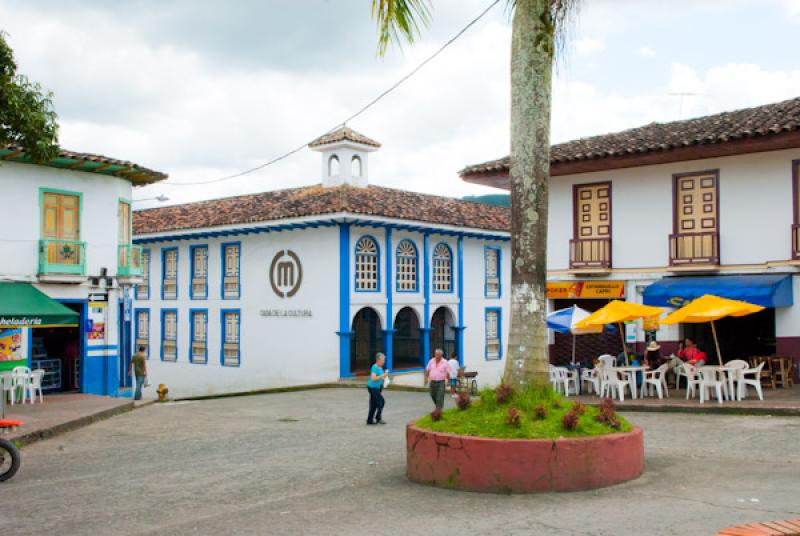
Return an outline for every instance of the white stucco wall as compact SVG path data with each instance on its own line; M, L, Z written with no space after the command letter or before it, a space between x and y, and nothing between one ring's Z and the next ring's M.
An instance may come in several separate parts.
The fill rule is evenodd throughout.
M553 177L550 183L550 201L548 251L548 270L565 270L569 269L569 241L573 236L573 184L610 181L612 185L612 251L614 268L645 268L666 267L669 263L668 235L673 232L673 174L719 169L719 220L721 265L756 264L791 258L790 229L793 220L792 203L792 160L800 159L800 149L769 152Z
M6 162L0 162L0 182L3 188L3 209L0 213L0 247L4 253L0 257L0 276L29 279L38 273L38 244L41 237L41 220L40 189L62 190L81 194L80 239L87 242L86 257L86 269L88 274L97 275L102 267L108 268L108 275L115 275L117 270L118 248L118 207L119 199L132 199L132 187L130 182L119 178L84 172L55 169L43 166Z

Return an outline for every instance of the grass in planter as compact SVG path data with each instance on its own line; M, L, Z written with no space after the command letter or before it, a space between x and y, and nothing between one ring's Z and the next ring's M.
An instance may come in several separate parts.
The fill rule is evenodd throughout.
M435 422L428 414L415 423L421 428L441 432L482 437L528 439L555 439L563 437L582 437L629 431L634 427L621 416L617 414L620 424L619 430L606 424L598 421L599 408L587 405L583 414L579 416L577 426L572 430L565 429L562 417L572 409L574 403L564 399L550 388L544 389L529 388L512 394L509 400L502 403L497 403L495 390L487 388L481 391L479 400L473 399L472 404L466 409L452 408L443 412L441 419ZM509 408L515 408L521 418L518 426L509 423ZM541 410L537 411L543 405L546 409L546 417L540 418Z

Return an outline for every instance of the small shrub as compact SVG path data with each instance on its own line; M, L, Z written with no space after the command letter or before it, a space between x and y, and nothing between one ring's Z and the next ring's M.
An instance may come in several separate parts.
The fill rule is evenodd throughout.
M458 394L458 397L456 403L458 408L463 411L470 407L471 403L471 399L469 394L467 391L463 391Z
M605 410L606 413L613 414L615 411L615 406L613 400L607 397L602 400L599 408L602 414Z
M539 404L539 405L535 407L534 412L536 419L540 420L544 420L547 416L548 412L547 408L545 404Z
M496 402L499 404L505 404L510 400L513 395L513 390L511 386L507 384L503 383L496 388L495 393Z
M582 416L586 411L586 406L580 402L575 402L572 406L572 407L571 411L575 413L577 414L575 415Z
M442 410L437 408L433 411L430 414L432 421L436 422L441 420L443 415L443 411Z
M559 409L562 407L561 402L558 398L552 400L551 404L554 409Z
M613 415L608 419L607 424L611 427L618 430L621 428L621 423L620 421L616 415Z
M579 415L572 410L563 415L562 422L563 427L567 430L573 430L577 427L579 419Z
M506 424L511 426L518 427L521 425L521 416L520 411L513 407L509 407L508 412L506 419Z
M597 421L618 429L620 426L620 422L615 413L615 407L613 401L609 398L604 398L600 405L599 412L596 418Z

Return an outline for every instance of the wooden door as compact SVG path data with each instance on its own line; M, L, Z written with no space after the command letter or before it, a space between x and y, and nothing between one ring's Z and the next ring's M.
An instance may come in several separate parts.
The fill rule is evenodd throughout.
M608 265L610 261L611 215L611 182L575 186L575 195L574 226L575 233L572 257L572 263L580 265Z
M66 241L61 243L55 242L50 242L47 247L48 264L80 264L78 245L67 242L79 241L80 235L79 219L80 211L80 197L75 195L48 192L44 192L42 198L42 239L53 241Z
M119 207L119 245L127 245L131 243L131 207L130 203L124 202L120 202Z
M688 260L712 261L718 257L717 235L718 231L718 178L716 173L704 173L676 177L675 221L676 245L676 258Z

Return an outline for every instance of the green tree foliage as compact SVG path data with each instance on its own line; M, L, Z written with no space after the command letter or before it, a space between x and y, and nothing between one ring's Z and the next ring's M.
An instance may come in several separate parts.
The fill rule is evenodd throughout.
M58 128L57 117L52 104L52 93L43 91L41 85L31 81L25 76L17 73L17 67L12 50L6 41L4 33L0 32L0 147L11 145L19 145L32 160L38 162L49 160L57 155L59 148L57 142Z

